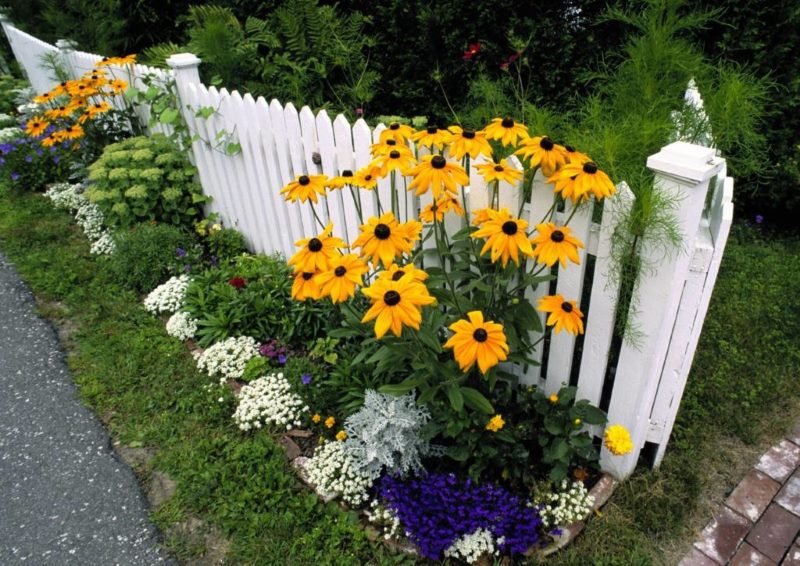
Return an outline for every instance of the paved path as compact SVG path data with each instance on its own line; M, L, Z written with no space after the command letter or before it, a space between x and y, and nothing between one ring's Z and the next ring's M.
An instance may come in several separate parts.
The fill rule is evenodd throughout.
M718 565L747 566L773 565L800 566L800 423L789 435L763 454L758 462L732 492L714 518L706 527L690 553L681 561L680 566L714 566Z
M131 470L116 459L111 449L108 435L94 415L77 400L76 391L53 328L34 314L34 300L6 258L0 252L0 564L65 565L128 565L169 563L165 553L158 548L158 533L147 518L147 503Z

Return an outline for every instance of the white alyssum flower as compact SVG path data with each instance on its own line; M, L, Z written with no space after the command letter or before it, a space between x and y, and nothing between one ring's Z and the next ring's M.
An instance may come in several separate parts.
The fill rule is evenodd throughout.
M178 311L173 314L166 323L166 330L167 334L180 340L183 341L193 338L197 332L198 324L197 320L191 317L190 313L183 311Z
M499 555L493 535L489 529L479 528L472 533L463 536L455 540L448 549L444 551L444 556L463 560L469 564L474 564L483 555ZM502 542L502 537L497 542L499 547Z
M110 255L114 253L116 249L116 245L112 234L107 230L105 230L100 237L93 242L90 248L90 253L97 255Z
M153 314L166 313L172 313L181 309L185 295L186 290L191 280L188 274L181 274L183 275L171 277L168 281L154 289L144 300L144 308L149 312Z
M97 240L103 235L104 229L104 216L99 207L92 203L86 202L79 207L75 214L76 223L82 228L86 237L93 241Z
M30 103L22 104L17 106L17 112L22 115L27 116L32 115L37 113L41 110L41 106L38 104L32 102Z
M541 506L540 516L544 527L549 528L560 526L567 526L587 518L591 512L594 504L594 497L590 495L587 489L581 481L570 482L565 478L560 485L558 491L545 495L542 499L536 502Z
M11 127L7 127L0 129L0 143L4 143L12 141L22 136L22 130L16 126Z
M75 183L68 183L64 182L51 185L43 195L49 198L56 209L66 210L74 213L82 206L88 203L88 199L82 192L82 185Z
M247 431L271 425L275 428L289 430L301 426L302 422L301 418L303 414L308 412L309 408L300 396L293 392L291 386L282 373L267 375L257 379L242 387L239 396L239 403L232 417L241 430Z
M247 362L251 359L259 355L259 345L254 338L246 336L230 337L209 347L200 354L195 354L198 368L207 372L210 377L219 377L220 383L224 383L227 379L239 379L243 375Z
M368 492L374 482L378 478L376 474L358 468L355 464L351 455L345 450L343 442L334 441L328 442L317 448L313 457L306 461L305 466L308 479L315 487L318 493L327 496L331 495L340 497L349 505L358 506L367 502L369 498Z
M392 510L381 505L377 499L372 499L369 506L364 512L369 523L378 528L384 539L388 540L398 538L402 532L400 520Z

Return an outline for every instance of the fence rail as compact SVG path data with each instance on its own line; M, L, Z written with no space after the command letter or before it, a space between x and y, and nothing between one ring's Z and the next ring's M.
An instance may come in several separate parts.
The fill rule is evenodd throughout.
M564 384L578 385L578 395L596 405L607 404L609 422L623 424L631 431L635 450L625 457L611 457L603 448L601 466L618 477L629 476L646 444L654 445L653 465L660 463L672 429L719 268L732 219L733 180L726 174L725 162L713 149L676 141L648 159L647 165L655 174L656 186L680 204L674 214L683 234L682 249L666 258L655 246L643 248L643 262L659 266L639 273L635 285L640 306L627 313L642 337L634 344L621 344L616 362L610 358L615 346L612 342L619 294L619 278L613 275L612 245L615 231L626 228L621 222L634 203L634 195L623 181L614 197L603 202L597 223L593 201L574 210L569 202L557 220L575 212L569 227L587 246L580 253L580 265L557 273L556 292L571 298L589 297L583 302L586 332L581 340L566 333L550 336L529 354L542 365L513 368L523 383L537 385L550 394ZM309 204L285 202L278 191L299 174L337 175L347 169L354 171L370 163L370 145L377 142L384 125L371 129L362 118L351 125L342 114L332 119L324 109L315 114L311 109L258 98L201 84L198 71L199 59L189 53L168 58L169 71L137 65L127 71L130 84L139 85L146 74L155 74L163 81L175 79L187 125L203 139L192 142L191 152L204 192L213 198L208 211L218 213L227 225L240 229L254 252L292 254L295 241L320 231ZM53 79L41 65L42 54L61 53L74 78L89 70L101 56L76 51L67 44L52 46L18 30L6 19L1 22L19 63L38 92L50 89ZM354 197L346 191L334 191L320 201L319 213L323 223L333 222L335 234L352 243L360 232ZM535 178L529 201L523 203L521 186L501 186L501 206L520 211L534 226L555 203L554 193L541 177ZM390 180L382 179L376 190L361 193L364 218L377 214L379 203L389 203ZM467 195L469 209L488 205L489 191L473 166ZM201 140L212 140L221 131L232 132L241 147L241 152L230 156ZM421 207L429 203L430 196L417 197L406 191L400 211L401 220L416 218ZM525 295L532 303L549 291L542 285ZM196 111L206 106L217 109L209 118L199 118ZM461 219L446 219L447 230L459 230ZM139 117L145 125L149 117L145 110ZM700 98L693 93L692 104Z

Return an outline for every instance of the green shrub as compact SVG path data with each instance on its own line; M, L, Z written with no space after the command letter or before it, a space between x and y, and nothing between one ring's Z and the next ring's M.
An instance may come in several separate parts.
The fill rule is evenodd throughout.
M10 75L0 75L0 114L10 114L16 112L17 105L16 98L18 94L18 90L28 86L28 82L22 79L18 79Z
M116 236L116 252L109 258L108 268L113 278L122 285L141 294L151 291L171 274L182 268L182 261L178 254L178 249L191 249L195 243L195 236L173 226L161 224L141 224Z
M207 201L194 179L195 171L183 152L176 147L163 134L150 137L135 137L107 146L99 160L89 167L89 177L92 183L87 191L87 197L101 208L110 226L125 228L144 221L157 221L189 228L201 213L201 204Z
M244 236L238 231L232 228L223 228L219 230L210 230L206 240L206 245L210 256L216 257L219 262L225 263L248 251Z

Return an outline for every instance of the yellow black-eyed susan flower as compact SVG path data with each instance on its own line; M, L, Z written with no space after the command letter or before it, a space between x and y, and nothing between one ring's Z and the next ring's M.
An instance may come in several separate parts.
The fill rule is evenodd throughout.
M399 171L401 175L406 175L417 163L410 150L402 151L399 149L394 149L375 159L373 165L379 172L379 177L384 177L393 171Z
M547 136L536 136L525 140L520 144L520 148L514 153L524 159L528 159L531 167L540 167L544 176L551 176L558 168L566 163L566 151L564 147L554 142Z
M341 239L337 237L331 236L333 226L330 222L323 231L318 235L311 238L303 239L295 242L295 246L301 248L290 259L288 264L294 267L295 272L306 272L317 273L321 271L327 270L330 263L333 258L338 255L337 249L346 248L347 244Z
M329 178L326 183L326 187L329 189L340 189L347 185L353 185L354 179L354 175L352 170L346 169L341 171L340 175L333 177Z
M557 335L564 329L575 335L584 333L583 319L583 314L578 307L575 300L566 301L562 295L557 294L546 296L541 298L536 308L541 311L546 313L550 313L545 324L549 326L554 326L554 331Z
M483 177L487 183L495 181L504 181L513 185L522 178L523 174L521 170L511 167L508 163L506 159L502 159L499 163L493 161L488 163L476 165L476 168Z
M567 266L567 260L570 260L576 264L580 263L577 249L584 247L583 243L572 235L570 229L566 226L557 226L552 222L536 224L536 236L531 240L534 245L533 255L539 263L551 266L559 262L562 268Z
M378 275L378 279L389 279L397 281L406 274L412 274L414 280L421 282L425 281L428 277L428 274L423 270L416 267L411 263L401 266L396 263L394 263L387 268L381 271Z
M304 174L299 176L284 187L280 193L285 195L285 200L293 202L299 200L304 203L309 199L315 203L318 203L318 195L326 196L325 187L328 178L324 175L306 175Z
M367 265L354 254L346 254L332 258L329 263L328 269L315 275L315 281L320 287L322 297L330 297L333 303L342 302L355 295L356 288L363 283L362 277L368 270Z
M49 125L47 121L40 117L35 117L31 119L26 123L25 130L27 134L33 137L37 137L42 134L46 130Z
M415 190L417 195L421 195L432 189L434 200L440 200L443 190L456 195L458 186L469 185L469 178L464 170L459 164L448 161L441 155L432 156L425 156L421 162L409 171L414 178L407 188L411 190Z
M593 160L586 154L579 151L570 145L563 145L564 149L567 163L585 163Z
M353 185L363 189L370 190L374 189L377 185L379 169L377 171L372 163L356 171L353 180Z
M468 372L477 361L480 372L485 374L500 362L507 359L509 349L504 331L503 326L493 321L485 321L482 311L472 311L467 314L467 320L461 319L448 326L454 333L445 344L444 348L453 349L454 357L463 372Z
M528 138L529 134L526 126L516 122L511 117L495 118L483 129L488 140L499 140L503 146L516 145L518 141Z
M419 238L419 233L416 229L419 223L413 223L414 232L410 232L407 227L397 221L392 212L387 212L381 216L369 218L367 223L361 226L361 233L353 243L351 248L360 248L362 255L370 257L372 263L376 265L380 262L387 267L404 254L410 253L414 242Z
M414 273L407 273L396 281L390 278L379 278L370 286L362 289L362 293L372 301L372 305L362 319L363 324L375 320L375 329L376 338L380 339L390 330L395 336L400 337L404 326L418 330L422 319L421 308L435 302L424 284L414 278Z
M492 263L501 260L504 268L510 258L519 266L519 253L530 257L533 252L531 243L526 234L528 224L525 220L512 217L505 208L499 211L487 210L489 219L482 223L477 231L470 234L474 238L486 238L486 242L480 252L481 256L489 250Z
M395 141L399 144L405 145L408 140L412 139L412 138L416 132L411 126L397 122L392 122L386 129L381 132L379 139L381 143L384 143L391 139Z
M432 150L435 148L443 148L450 142L451 134L447 129L442 129L435 126L428 126L427 128L416 133L412 136L412 140L420 147L427 147Z
M445 194L442 198L427 205L420 211L420 218L423 222L430 223L443 221L444 217L447 212L453 212L459 216L464 216L464 210L458 198L454 197L449 194Z
M321 291L319 286L314 279L316 273L310 272L301 272L296 272L292 288L291 295L294 300L300 301L304 301L308 299L317 300L321 298Z
M569 199L576 203L587 198L592 193L597 199L612 196L616 190L613 183L605 172L599 169L594 162L579 163L568 163L548 178L548 182L554 184L554 191L561 194L562 198Z
M482 154L487 157L491 157L492 153L492 148L488 141L484 132L470 129L463 129L459 126L454 125L448 128L452 135L449 148L449 153L451 157L457 160L461 160L465 155L469 155L473 159Z

